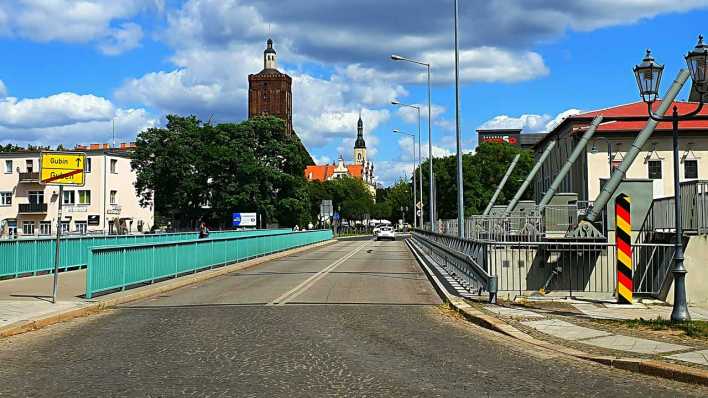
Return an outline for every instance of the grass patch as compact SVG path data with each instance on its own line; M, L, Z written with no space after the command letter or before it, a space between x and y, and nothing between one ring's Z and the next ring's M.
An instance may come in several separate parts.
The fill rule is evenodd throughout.
M671 320L660 318L648 320L642 318L631 320L601 320L602 323L613 325L622 326L629 328L660 331L664 330L671 331L682 331L686 336L703 339L708 339L708 321L704 321L694 320L686 322L672 322Z

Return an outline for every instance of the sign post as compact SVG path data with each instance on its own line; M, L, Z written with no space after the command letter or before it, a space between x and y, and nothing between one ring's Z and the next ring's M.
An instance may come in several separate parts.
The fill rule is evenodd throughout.
M86 157L85 153L67 152L42 152L40 155L40 183L44 185L59 185L56 239L53 282L52 299L52 303L56 303L57 299L58 285L58 272L60 264L60 245L62 224L63 188L65 185L72 186L83 186L85 183L85 161Z

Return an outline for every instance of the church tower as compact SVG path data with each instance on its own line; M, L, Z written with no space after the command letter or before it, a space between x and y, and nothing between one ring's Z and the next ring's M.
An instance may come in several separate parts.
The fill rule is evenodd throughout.
M277 54L273 46L273 40L268 38L266 48L263 55L264 67L262 71L257 74L253 74L249 75L249 118L260 116L269 115L277 117L284 120L287 134L292 134L292 81L291 77L277 70Z
M360 113L357 125L357 136L354 147L354 162L357 164L363 164L367 162L367 153L365 141L363 137L363 122L361 118L361 113Z

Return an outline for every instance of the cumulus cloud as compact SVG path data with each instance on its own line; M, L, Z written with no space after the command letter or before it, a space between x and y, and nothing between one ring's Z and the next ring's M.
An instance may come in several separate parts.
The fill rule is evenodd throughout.
M100 50L109 55L118 54L136 47L142 37L142 30L137 24L125 22L147 8L161 10L164 5L162 0L147 2L139 0L84 0L80 1L66 0L4 0L0 6L0 34L20 37L39 42L58 41L72 43L96 43Z
M1 79L0 82L0 99L1 99L7 96L7 89L3 81Z
M580 113L581 111L577 109L569 109L554 116L546 114L541 115L535 114L526 114L516 117L505 115L498 115L482 124L479 128L482 129L521 129L527 133L545 133L550 131L563 121L567 117Z
M158 125L160 121L143 108L118 108L108 99L91 95L82 95L67 92L38 98L22 98L10 97L0 98L0 135L3 143L46 145L55 145L59 144L70 145L91 142L107 142L112 134L113 122L115 121L117 139L132 141L138 132L146 128Z
M212 48L225 48L233 44L260 40L269 33L269 26L288 57L294 60L341 65L359 64L378 73L395 73L403 66L387 61L392 49L405 55L435 63L433 78L439 81L449 81L451 77L452 44L450 28L451 9L426 0L408 0L340 2L321 0L278 2L263 0L191 0L170 15L167 35L175 41ZM705 0L689 0L678 2L646 0L639 7L636 0L552 0L543 2L518 0L490 0L482 2L461 2L462 78L471 81L495 81L514 82L543 76L549 72L539 54L524 49L536 43L561 37L569 30L585 31L612 26L629 24L667 12L685 12L708 5ZM398 77L406 79L414 76L416 81L424 79L424 70L416 69L421 74L407 73Z
M72 93L61 93L52 96L40 98L19 100L14 97L6 97L0 101L0 126L24 128L33 127L61 126L81 122L87 122L105 119L114 113L113 105L107 99L89 95L79 95Z
M143 37L143 32L141 27L134 23L124 23L118 28L110 29L109 33L105 39L98 45L99 49L106 55L117 55L132 49L138 47Z

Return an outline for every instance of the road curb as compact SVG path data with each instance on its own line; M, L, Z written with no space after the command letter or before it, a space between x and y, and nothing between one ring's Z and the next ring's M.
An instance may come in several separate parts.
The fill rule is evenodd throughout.
M264 256L210 270L203 271L187 276L180 277L167 281L141 288L136 291L126 291L122 294L79 307L43 315L34 319L17 322L0 328L0 338L3 338L36 330L58 323L81 317L92 315L115 306L146 298L218 277L233 272L248 269L266 262L313 249L330 245L336 243L336 238L326 241Z
M568 347L559 346L533 337L517 329L499 318L483 313L469 304L463 299L450 293L428 265L419 248L407 238L407 244L436 290L448 307L462 316L467 320L477 325L536 346L580 359L589 361L615 368L657 377L683 382L708 386L708 371L672 363L640 358L621 358L609 356L599 356Z

